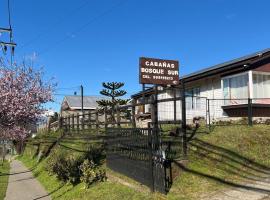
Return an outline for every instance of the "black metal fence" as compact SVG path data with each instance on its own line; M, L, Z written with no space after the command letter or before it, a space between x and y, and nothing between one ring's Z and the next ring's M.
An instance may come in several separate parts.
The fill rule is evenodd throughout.
M132 101L127 105L121 106L117 106L113 109L106 108L84 112L85 113L65 115L60 118L58 123L59 127L65 130L66 134L73 132L83 132L89 130L96 130L96 132L105 132L106 136L106 163L109 168L117 172L124 174L149 187L154 191L158 191L162 193L167 193L172 183L172 178L171 161L174 159L184 159L187 153L186 126L183 112L181 112L186 110L182 108L185 104L182 103L181 92L180 88L170 88L171 92L161 90L156 87L152 93L144 94L139 98ZM170 108L171 104L174 107Z
M65 129L67 133L72 132L80 132L88 130L96 130L96 132L105 132L106 136L107 156L106 158L107 166L113 170L126 175L149 187L154 191L158 191L164 193L168 191L172 183L172 176L171 161L177 159L185 159L187 155L187 149L188 142L197 132L199 126L205 126L207 131L211 131L211 127L218 125L242 124L251 125L255 123L270 123L269 119L270 115L270 98L238 99L210 99L209 98L186 94L184 88L166 88L166 91L155 86L154 90L143 92L127 105L121 106L117 106L113 109L104 108L100 110L87 111L82 114L70 115L60 118L58 123L60 127ZM185 94L185 98L181 97Z
M235 125L239 124L252 126L254 124L270 124L270 98L252 98L254 99L248 98L236 98L232 99L207 99L207 122L209 127L213 125Z
M159 135L154 129L148 128L108 128L107 131L108 136L107 143L107 166L113 170L122 173L151 188L152 190L161 192L166 193L170 186L172 181L171 176L171 169L170 164L165 155L163 151L159 151L160 140Z
M143 94L140 98L136 99L129 105L118 107L118 113L117 127L106 128L106 133L108 137L107 144L107 163L108 167L127 176L132 178L149 187L154 191L158 191L162 193L167 193L172 183L172 174L171 163L172 159L181 158L185 158L187 151L185 122L183 123L182 117L182 112L176 111L178 102L182 101L181 95L168 95L156 87L154 92L149 94ZM130 127L125 127L121 126L121 113L125 113L130 111ZM172 118L163 115L169 105L174 107L170 110L174 115L169 114Z

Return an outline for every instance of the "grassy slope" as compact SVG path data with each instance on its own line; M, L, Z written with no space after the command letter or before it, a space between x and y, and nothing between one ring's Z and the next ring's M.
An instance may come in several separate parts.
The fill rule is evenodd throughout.
M62 200L71 199L73 200L78 199L101 199L108 200L113 199L111 200L124 199L150 199L147 195L140 194L131 189L127 187L122 185L109 182L99 183L91 186L89 189L85 190L83 184L79 184L74 187L69 184L64 184L58 181L55 176L50 176L44 169L44 159L38 166L34 168L33 173L43 185L46 189L51 195L53 199L58 199ZM19 159L21 160L30 168L36 165L36 163L34 160L23 157Z
M267 176L267 171L270 166L270 151L269 147L270 143L270 127L265 125L257 125L251 128L246 126L235 126L217 127L209 134L200 134L190 143L189 150L189 164L185 167L179 164L175 164L181 171L181 175L175 179L172 187L166 199L182 199L186 200L191 199L197 199L202 196L229 186L235 186L242 187L242 183ZM108 182L95 184L89 190L83 190L83 185L80 184L74 187L70 185L63 185L54 177L48 175L44 169L44 162L47 160L43 160L34 170L35 174L48 191L51 192L54 199L163 199L164 196L145 194L141 193L122 185ZM78 150L86 140L82 139L71 142L70 138L62 141L62 147L70 147ZM33 167L37 162L27 156L21 158L28 167Z
M212 133L199 135L190 143L189 158L189 163L186 167L180 166L184 173L179 177L175 181L168 196L169 199L197 199L201 196L208 195L212 192L223 188L232 186L243 187L243 182L247 182L269 176L270 164L270 126L262 125L257 125L251 128L246 126L216 127Z
M47 173L45 169L45 165L46 159L45 159L37 165L36 159L31 159L31 154L32 156L36 148L29 148L23 156L19 158L28 168L34 168L33 173L51 195L53 199L57 199L70 200L68 199L77 200L99 199L110 200L117 200L119 199L124 200L135 199L133 200L148 199L152 199L152 197L146 194L139 193L136 191L126 186L120 184L109 182L110 181L94 184L89 189L85 190L83 184L79 184L74 187L70 184L64 184L58 181L55 176L51 176ZM68 150L77 152L84 151L84 148L87 143L100 142L100 140L91 138L91 135L83 134L80 135L76 134L76 136L68 136L62 139L60 143L60 147ZM46 142L42 145L49 146L55 139L55 135L52 137L46 138ZM33 152L28 152L32 150ZM44 139L41 140L44 142Z
M0 200L3 200L6 194L6 191L8 183L8 177L7 173L8 175L10 167L9 165L9 162L6 161L2 167L0 164Z

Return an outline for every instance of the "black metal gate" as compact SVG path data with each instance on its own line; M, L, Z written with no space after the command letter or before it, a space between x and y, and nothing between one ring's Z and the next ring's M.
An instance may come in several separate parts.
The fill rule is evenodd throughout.
M111 169L115 171L123 174L149 187L154 191L158 191L162 193L166 193L171 185L170 161L165 159L165 152L161 148L161 141L159 135L159 131L152 128L108 128L106 132L107 132L107 166Z
M171 164L173 153L176 155L182 154L183 159L187 155L186 131L185 99L180 96L185 96L184 87L182 89L173 87L166 90L159 90L156 85L153 90L143 91L140 97L135 97L130 105L118 106L113 115L116 120L110 127L106 126L107 146L107 166L111 169L127 176L151 188L152 191L157 191L166 194L170 189L172 182L172 173ZM169 128L172 124L177 129L171 133L164 131L165 125ZM177 148L173 147L177 152L172 152L171 145L179 139ZM130 119L126 121L126 117L128 112L130 113ZM179 109L177 115L177 104ZM125 128L125 126L131 127L133 128ZM172 98L170 94L174 94ZM169 136L171 139L167 140ZM175 129L171 127L170 129Z

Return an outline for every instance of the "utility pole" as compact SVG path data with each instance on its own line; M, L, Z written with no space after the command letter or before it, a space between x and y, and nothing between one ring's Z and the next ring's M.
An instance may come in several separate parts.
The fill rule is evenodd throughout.
M9 40L8 42L2 41L0 38L0 49L1 47L5 56L9 46L10 50L10 64L12 68L13 62L13 57L16 45L17 44L13 43L13 32L11 24L11 19L10 4L10 0L7 0L8 8L8 16L9 28L6 28L0 27L0 37L3 34L9 34ZM3 142L3 150L2 148L3 154L3 164L5 159L6 153L6 141L8 140L2 140Z
M81 123L82 121L81 125L83 131L84 129L84 120L85 122L84 115L84 109L83 96L84 96L83 91L83 86L82 85L80 86L81 92L81 110L82 114L81 121L82 119Z
M83 96L84 96L83 91L83 87L81 84L80 88L81 92L81 109L82 115L84 113L84 109Z
M12 60L14 53L16 45L17 44L13 42L13 32L11 24L11 20L10 7L10 1L8 0L8 14L9 24L9 28L4 28L0 27L0 35L4 33L8 33L9 35L9 42L1 41L0 39L0 45L2 48L4 54L6 54L8 47L10 47L11 57L11 66L13 62Z

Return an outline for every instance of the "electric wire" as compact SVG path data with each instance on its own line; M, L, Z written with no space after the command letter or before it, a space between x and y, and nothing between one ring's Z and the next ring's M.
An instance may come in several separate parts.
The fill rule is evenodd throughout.
M103 17L109 14L115 9L121 6L129 0L124 0L119 2L110 8L106 10L100 14L93 18L88 21L77 29L70 34L74 35L77 34L81 32L88 26L92 23L98 20L98 19ZM44 54L52 50L53 48L54 50L56 46L58 46L67 40L70 39L70 36L65 36L64 38L55 42L53 46L51 46L44 50L38 53L38 55Z
M92 1L89 0L87 0L83 2L80 6L75 9L71 11L66 14L65 15L65 16L60 19L51 26L50 26L41 32L36 36L35 37L24 44L22 45L20 51L26 47L31 45L44 36L49 34L51 32L48 30L53 30L53 28L62 23L63 22L64 22L65 17L69 16L74 15L79 11L85 7Z
M56 88L56 90L69 90L80 89L80 86L73 86L75 87L70 87L60 88Z
M59 96L74 96L71 94L65 94L59 93L55 93L52 95Z

